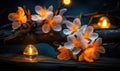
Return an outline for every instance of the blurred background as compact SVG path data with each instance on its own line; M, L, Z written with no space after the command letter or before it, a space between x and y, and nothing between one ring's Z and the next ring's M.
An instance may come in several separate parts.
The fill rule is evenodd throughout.
M120 19L120 1L118 0L72 0L72 4L66 8L68 8L68 11L64 14L66 15L75 16L79 16L81 12L83 14L87 14L96 12L100 11L98 12L104 12L108 11L106 12L109 13L111 15L118 16L116 17ZM39 5L43 6L48 7L51 5L55 6L54 7L54 11L55 11L57 7L60 0L23 0L25 1L21 0L2 0L0 3L1 3L0 6L0 26L6 24L10 23L10 21L8 21L8 17L7 19L8 14L12 12L16 12L17 11L17 7L19 6L26 7L26 9L30 9L31 13L34 14L35 14L35 13L34 9L35 5ZM85 24L89 23L88 22L88 19L86 18L87 19L82 19L82 23ZM117 23L119 22L113 21Z
M120 24L119 19L120 21L120 1L118 0L72 0L72 4L70 6L66 6L66 7L68 10L65 14L65 16L78 16L81 14L79 13L86 14L94 13L96 12L103 13L107 14L106 13L114 17L113 19L112 17L112 23L119 26ZM36 14L35 13L34 7L37 5L45 6L46 7L50 7L48 6L53 5L54 7L54 11L55 11L58 5L60 0L1 0L0 3L0 26L4 26L3 25L11 23L12 22L8 20L8 14L12 12L16 12L17 11L17 7L20 6L25 7L30 10L32 14ZM4 52L11 53L22 54L22 52L24 48L27 45L11 45L7 46L9 45L3 45L5 46L0 46L0 53L6 53ZM40 52L40 54L44 55L51 56L55 57L56 56L58 52L54 50L51 46L44 44L36 44L35 46L37 47ZM106 56L110 56L119 57L119 51L120 49L118 48L119 46L120 47L119 43L117 44L116 44L112 47L106 52ZM88 24L90 18L82 18L81 21L82 19L82 24ZM111 45L107 46L108 47L109 47L114 44L109 44ZM114 47L118 47L117 48L118 49L114 48Z

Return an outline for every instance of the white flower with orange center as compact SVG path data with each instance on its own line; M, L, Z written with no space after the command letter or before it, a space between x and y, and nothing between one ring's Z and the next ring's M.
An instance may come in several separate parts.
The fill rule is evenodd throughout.
M82 34L80 33L75 34L77 35L69 35L67 38L68 43L67 41L64 45L64 48L65 46L68 50L69 48L73 53L73 54L77 55L81 50L82 49L84 49L88 47L88 41L85 39L84 38Z
M57 16L52 17L54 18L46 19L45 22L42 27L42 31L45 33L47 33L52 29L55 31L61 31L62 29L61 22L62 24L62 19L63 19L61 15L57 15Z
M105 53L105 49L106 48L102 47L102 38L99 38L93 43L94 44L85 49L83 53L79 56L79 61L83 61L84 60L88 62L94 62L95 59L98 59L99 55L99 53Z
M45 7L37 6L39 5L35 6L35 10L38 15L31 15L31 19L34 21L39 22L41 22L46 19L54 17L53 16L53 6L52 5L48 7L50 8L46 9Z
M65 35L68 35L78 32L81 25L80 19L79 18L75 18L77 19L74 19L73 23L69 21L65 21L66 25L68 29L64 29L63 32Z
M84 38L88 40L89 40L90 44L92 44L98 37L99 36L98 33L92 33L94 32L94 28L92 26L88 26L85 30L83 34Z
M25 14L24 9L22 7L18 7L18 11L15 13L11 13L8 15L8 19L11 21L13 21L12 26L12 27L14 30L19 28L22 24L24 28L25 27L26 27L27 18Z

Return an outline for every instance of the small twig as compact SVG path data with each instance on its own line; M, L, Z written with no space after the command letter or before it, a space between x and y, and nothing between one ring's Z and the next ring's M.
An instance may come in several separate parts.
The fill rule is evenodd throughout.
M103 16L105 16L105 14L102 14L95 12L94 13L84 14L81 15L81 19L82 18L92 18L90 17L94 18L97 18ZM64 16L68 19L70 19L79 18L80 16Z
M60 0L60 1L57 8L55 12L55 15L58 15L59 14L59 10L63 7L62 0Z
M3 29L12 25L13 24L8 24L4 25L1 27L0 28L1 29Z
M88 25L90 25L93 19L92 17L91 17L88 23Z
M82 18L83 14L81 12L80 15L80 21Z
M13 39L21 35L22 34L29 32L33 26L34 25L30 25L28 29L22 30L19 31L12 35L5 38L4 42L7 42L5 41Z

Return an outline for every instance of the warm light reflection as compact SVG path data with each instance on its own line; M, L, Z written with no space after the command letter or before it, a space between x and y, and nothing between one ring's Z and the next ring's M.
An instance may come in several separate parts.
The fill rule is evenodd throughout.
M78 27L74 26L72 26L71 29L72 32L74 33L78 31L80 29Z
M71 0L63 0L63 4L68 5L72 4L71 3Z
M31 45L28 45L25 49L23 53L24 55L33 56L34 56L38 55L38 51L36 47L35 46L30 44Z
M110 23L108 18L106 17L101 17L98 23L99 28L110 28Z
M41 8L40 15L42 18L46 16L47 15L47 11L45 7L43 8Z

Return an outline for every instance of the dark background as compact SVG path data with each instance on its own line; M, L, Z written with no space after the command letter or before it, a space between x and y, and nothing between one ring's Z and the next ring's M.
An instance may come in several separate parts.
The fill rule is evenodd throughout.
M112 18L110 18L111 22L116 25L119 26L120 14L120 1L118 0L73 0L73 2L71 6L67 7L68 11L64 14L67 15L74 16L78 16L81 14L79 13L87 14L97 12L103 13L107 14L106 13L110 16L112 16ZM34 9L35 5L39 5L49 7L51 5L55 6L54 7L54 11L55 11L57 7L60 0L1 0L0 3L0 27L6 24L10 24L12 22L8 20L8 14L12 12L16 12L18 6L25 6L28 10L29 8L32 14L36 14L35 13ZM120 58L120 42L112 42L107 45L104 45L105 49L106 49L106 53L101 56L103 56L107 57ZM19 45L13 44L15 45L0 45L0 54L8 53L11 54L22 54L23 51L26 46L27 45ZM40 55L50 56L55 58L58 53L54 48L48 45L43 43L44 44L35 44L38 50ZM2 62L1 60L0 65L6 68L10 69L9 66L11 67L12 65L12 61L11 63L7 62ZM88 24L88 22L90 18L82 18L82 24ZM27 69L26 66L28 65L29 69L29 64L28 64L24 65L24 63L19 67L20 68L15 70L19 70L23 64L23 69L21 70ZM109 68L109 63L112 63L111 61L111 60L108 59L108 61L104 61L106 65L108 65ZM14 63L13 68L13 69L18 67L15 65L19 65L18 66L22 63ZM51 65L43 64L41 64L41 66L46 67L52 67ZM33 66L39 67L40 64L33 64L35 65ZM75 67L70 66L72 67L68 67L68 69L72 69ZM87 66L83 66L84 68L86 67L87 69ZM65 66L60 68L64 68L64 67L68 65L66 65ZM31 68L32 68L32 64L31 63ZM31 69L32 70L34 71L34 69ZM116 61L112 62L115 64L114 62ZM82 66L81 64L80 68ZM2 65L4 64L5 66ZM111 41L110 39L109 41ZM7 65L8 63L8 67ZM98 63L97 65L99 65ZM54 68L54 65L53 67Z
M87 14L96 12L100 10L101 11L107 11L111 10L109 11L116 9L117 7L117 11L110 13L110 15L114 15L115 16L120 17L119 10L120 8L119 3L120 1L118 0L73 0L72 4L70 4L72 5L68 7L67 6L68 10L65 15L79 16L81 14L79 13ZM23 0L25 1L21 0L3 0L1 1L0 2L0 25L2 25L10 23L10 21L8 21L8 17L7 19L8 14L12 12L16 12L17 11L17 7L19 6L23 6L21 7L25 6L28 10L29 8L32 14L36 13L35 12L34 9L35 5L39 5L49 7L51 5L55 6L54 7L54 11L55 11L57 7L60 0ZM87 24L89 19L85 18L87 19L82 19L82 24Z
M110 22L114 22L111 24L115 24L119 26L120 14L120 1L118 0L73 0L73 4L72 2L71 6L67 7L65 7L69 10L64 14L67 15L74 16L78 16L81 14L79 13L87 14L96 12L100 11L98 12L108 14L111 16L115 16L111 19L115 19L114 20ZM25 6L27 8L25 9L30 9L31 13L34 14L35 14L34 8L36 4L37 5L46 6L47 8L51 5L55 6L54 7L54 11L55 11L57 7L60 0L1 0L0 3L0 26L11 23L8 19L8 14L12 12L16 12L18 6L23 6L21 7ZM0 49L0 53L9 53L22 54L23 50L24 49L26 45L8 45L2 46L1 44ZM35 46L38 48L39 52L39 54L50 56L56 57L54 56L56 56L58 52L54 50L55 49L49 46L50 45L42 44L36 44ZM118 41L117 44L113 45L114 44L110 44L109 46L105 46L109 49L106 53L106 57L107 56L119 57L119 51L120 49L118 48L119 46L120 48L119 43ZM82 18L82 24L87 24L90 18ZM112 47L109 47L112 45L114 46ZM114 48L114 47L118 47L116 48L118 49Z

